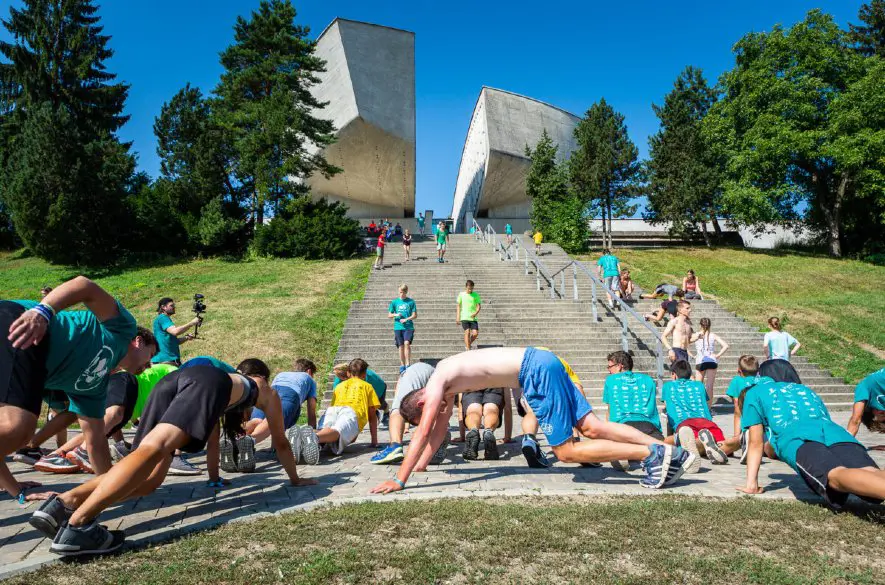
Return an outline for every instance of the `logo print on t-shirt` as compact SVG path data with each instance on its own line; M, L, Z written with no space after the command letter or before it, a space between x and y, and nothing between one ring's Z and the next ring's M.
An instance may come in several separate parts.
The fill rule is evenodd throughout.
M98 387L107 376L110 369L110 365L114 355L113 350L107 346L103 346L87 367L79 377L75 383L75 391L88 392Z

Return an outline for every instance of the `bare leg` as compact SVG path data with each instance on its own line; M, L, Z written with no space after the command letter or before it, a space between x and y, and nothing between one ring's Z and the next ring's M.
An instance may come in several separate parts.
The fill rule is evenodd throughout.
M465 350L470 350L471 341L470 340L471 338L470 329L468 329L464 331L464 340Z
M411 363L411 342L405 342L403 346L404 361L404 365L409 366Z
M68 441L67 424L65 427L57 432L55 436L56 438L56 445L59 449ZM60 413L60 412L51 409L49 412L52 414L52 419L56 418Z
M478 429L481 422L483 411L483 406L477 403L473 403L467 409L465 415L465 425L468 430Z
M562 444L551 449L561 462L570 463L600 463L618 460L644 460L650 453L648 446L617 442L603 439L589 441L577 442L569 440Z
M390 414L389 427L390 443L395 443L402 444L405 427L405 422L402 416L400 415L399 410L395 410Z
M470 344L472 345L477 342L478 336L478 330L470 330L469 332L471 337Z
M251 419L247 425L247 434L253 438L256 444L270 437L270 429L268 421L265 419ZM249 424L257 420L257 424L253 425ZM249 428L251 425L251 431Z
M405 344L401 344L398 349L400 362L401 362L401 365L406 365L406 351Z
M538 422L536 417L533 412L528 411L521 421L521 429L524 435L535 435L538 431Z
M51 437L55 435L57 441L62 432L58 429L65 429L77 419L76 413L65 411L54 416L43 428L38 430L28 443L28 447L38 448ZM64 441L58 448L65 444ZM66 429L64 435L67 436Z
M5 462L5 457L26 445L33 433L37 423L37 416L22 408L0 403L0 488L4 489L11 496L16 497L20 491L20 485L9 470Z
M828 473L828 485L839 491L872 498L885 499L885 470L880 470L873 467L869 467L858 469L851 469L843 467L837 467Z
M500 420L500 411L497 405L489 403L482 406L484 428L487 429L493 430L498 427Z
M317 431L317 439L320 444L335 443L339 441L340 436L339 432L331 428L324 428Z
M715 383L717 373L717 369L709 369L703 372L703 379L707 394L708 400L708 406L712 406L714 401Z
M605 439L605 440L636 445L648 446L654 444L664 444L663 442L653 438L634 428L623 424L600 420L592 413L588 413L585 417L578 422L578 427L582 435L591 439Z

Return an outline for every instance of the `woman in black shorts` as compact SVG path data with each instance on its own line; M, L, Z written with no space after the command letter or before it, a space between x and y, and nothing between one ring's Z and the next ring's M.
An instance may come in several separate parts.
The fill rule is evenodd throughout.
M412 236L410 230L406 229L404 234L402 238L402 243L405 254L405 260L406 262L410 261L410 249L412 241Z
M197 366L170 373L158 382L148 399L131 452L107 473L65 493L50 498L32 516L30 523L54 541L50 550L61 555L101 554L115 550L122 546L124 538L121 531L109 531L97 523L96 518L102 511L128 498L149 495L163 482L176 449L193 453L207 448L207 461L211 487L219 487L219 418L226 434L232 439L243 430L244 414L255 405L265 412L270 426L272 445L293 486L313 485L316 481L298 478L295 459L285 433L280 397L270 386L265 375L230 374L211 366Z

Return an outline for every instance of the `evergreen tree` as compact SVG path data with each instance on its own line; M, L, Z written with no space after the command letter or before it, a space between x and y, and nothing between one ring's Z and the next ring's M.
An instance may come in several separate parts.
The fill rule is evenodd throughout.
M310 29L295 24L296 10L289 0L263 0L248 20L239 17L235 26L235 41L220 56L225 71L217 88L219 121L231 132L234 154L234 173L252 192L252 216L257 225L262 224L267 204L279 211L283 203L308 191L303 181L315 172L330 176L340 170L326 161L321 149L333 142L334 125L329 121L318 118L313 113L327 104L316 101L309 89L318 82L317 74L324 71L325 63L314 55L315 43L307 38Z
M114 82L115 76L105 70L104 61L112 55L96 14L97 9L92 0L24 0L21 9L10 8L10 17L2 22L12 36L12 42L0 42L0 133L0 198L11 213L17 233L32 251L49 261L76 264L109 264L124 251L121 244L128 235L126 199L135 187L134 159L113 133L128 119L122 114L128 86Z
M659 131L649 138L650 158L646 164L648 208L644 218L653 223L670 223L670 233L691 237L701 230L707 245L711 247L711 239L706 226L706 221L716 226L717 200L720 178L716 162L713 158L701 132L701 122L716 99L715 93L707 84L700 69L689 66L678 77L671 92L666 95L662 106L652 105L661 126Z
M631 215L636 212L636 206L629 203L632 196L637 195L641 169L638 159L638 150L628 135L623 115L615 111L603 98L589 109L574 131L579 146L569 159L569 172L572 186L583 200L586 208L597 208L601 211L603 231L603 247L611 248L611 227L613 218Z
M858 49L864 56L874 56L885 57L885 0L874 0L862 5L859 11L859 18L864 24L860 25L850 24L850 39L857 44Z

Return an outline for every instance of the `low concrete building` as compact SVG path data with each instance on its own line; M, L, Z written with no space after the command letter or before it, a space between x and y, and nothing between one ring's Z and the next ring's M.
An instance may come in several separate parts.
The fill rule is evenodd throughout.
M525 188L525 178L531 163L525 152L526 147L535 148L545 129L558 148L559 161L565 159L577 148L573 130L581 118L559 108L528 97L493 88L483 87L476 103L463 149L454 197L453 215L456 231L468 231L473 219L495 218L497 223L505 223L508 219L515 229L521 229L528 224L530 205Z
M321 81L311 90L317 99L328 104L315 115L332 121L337 129L337 141L325 150L325 156L330 163L344 170L330 179L316 174L307 180L314 196L342 202L350 207L349 215L357 218L412 217L415 210L416 99L415 94L415 35L411 32L378 25L337 18L317 38L316 55L326 61L326 72L319 75Z

